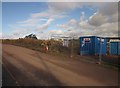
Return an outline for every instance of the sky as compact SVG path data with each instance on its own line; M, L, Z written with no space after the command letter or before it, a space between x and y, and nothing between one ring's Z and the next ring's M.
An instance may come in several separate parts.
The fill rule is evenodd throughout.
M37 39L50 39L52 35L53 36L59 35L60 36L78 36L76 37L85 36L100 36L109 37L118 36L118 3L116 2L2 2L2 33L0 32L1 37L7 39L11 39L24 38L25 36L30 34L33 33L39 38ZM1 9L1 5L0 3L0 7Z
M0 39L2 36L2 14L0 14ZM2 3L0 1L0 13L2 13Z

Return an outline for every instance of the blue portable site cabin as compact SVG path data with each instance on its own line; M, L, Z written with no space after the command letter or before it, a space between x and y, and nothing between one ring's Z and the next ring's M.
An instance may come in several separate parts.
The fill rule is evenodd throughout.
M113 41L115 42L110 42L110 54L113 55L120 55L120 41L118 42L117 42Z
M103 38L95 36L86 36L84 37L80 37L80 55L99 55L100 54L105 55L107 50L107 39L105 38Z

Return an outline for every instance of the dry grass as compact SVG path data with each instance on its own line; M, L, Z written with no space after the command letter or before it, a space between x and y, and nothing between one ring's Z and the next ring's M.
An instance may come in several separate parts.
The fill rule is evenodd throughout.
M13 40L5 39L7 40L2 40L2 43L5 44L9 44L19 46L25 47L30 49L35 50L42 52L46 52L46 51L45 48L47 45L49 48L49 50L47 52L50 53L58 53L69 54L70 53L70 49L68 47L64 47L62 44L62 41L48 40L40 40L26 39L19 39Z

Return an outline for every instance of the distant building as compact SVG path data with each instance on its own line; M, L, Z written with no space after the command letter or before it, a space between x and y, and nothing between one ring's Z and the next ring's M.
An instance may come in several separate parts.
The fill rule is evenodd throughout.
M69 45L69 40L67 39L63 39L63 46L64 46L68 47Z

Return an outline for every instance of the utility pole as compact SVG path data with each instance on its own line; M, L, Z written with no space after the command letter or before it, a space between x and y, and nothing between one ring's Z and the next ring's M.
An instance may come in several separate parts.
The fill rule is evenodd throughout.
M101 64L102 54L102 38L100 36L100 47L99 58L98 64Z
M73 44L74 36L72 37L71 46L71 56L70 56L72 59L73 55Z
M76 35L74 35L70 38L72 38L71 45L71 56L70 56L72 59L74 52L74 36Z

